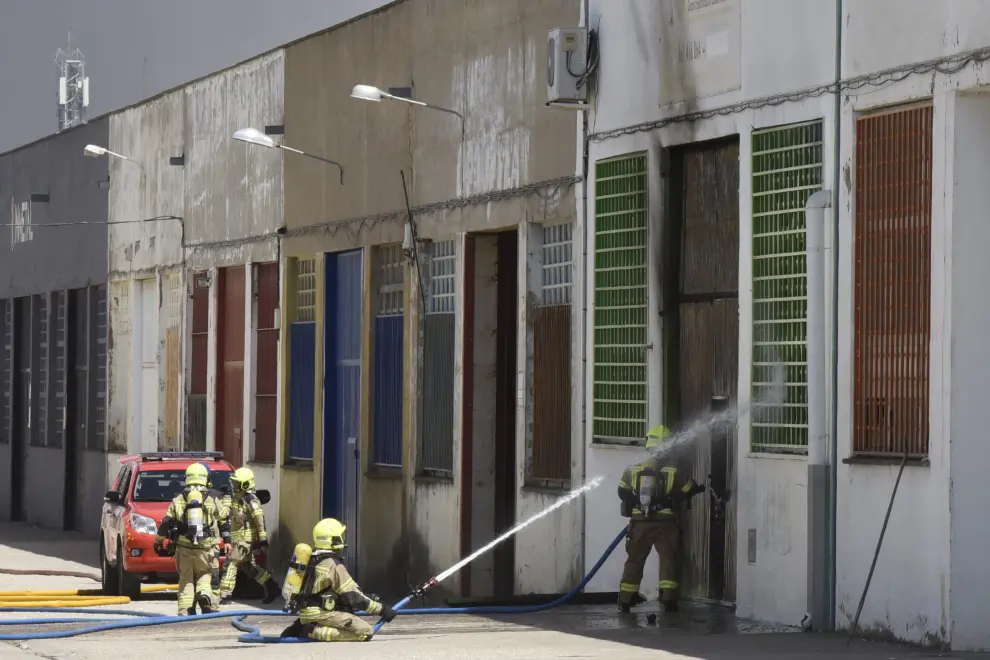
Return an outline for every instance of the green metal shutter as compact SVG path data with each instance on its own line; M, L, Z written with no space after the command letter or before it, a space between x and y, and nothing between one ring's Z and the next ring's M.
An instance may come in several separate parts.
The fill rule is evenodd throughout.
M595 170L594 320L593 425L593 441L600 443L621 443L644 442L648 415L646 346L648 342L647 309L648 256L647 244L647 154L640 153L596 162Z
M822 121L816 121L756 131L752 136L753 298L752 396L754 400L751 433L751 452L806 454L808 439L807 356L807 269L804 207L810 195L822 188ZM772 400L773 370L777 362L785 365L785 396L782 403L760 403Z

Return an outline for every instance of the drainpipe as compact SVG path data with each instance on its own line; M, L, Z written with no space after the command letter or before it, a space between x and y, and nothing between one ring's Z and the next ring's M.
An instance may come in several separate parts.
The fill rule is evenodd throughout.
M587 376L588 296L587 285L589 280L587 259L589 230L588 225L589 216L588 212L589 160L589 131L588 110L581 110L582 129L581 136L582 180L581 184L582 192L580 213L582 220L581 250L582 268L581 272L582 312L580 316L582 325L581 359L581 384L579 388L581 405L581 443L582 459L581 484L586 483L588 454L587 437ZM582 570L587 573L588 568L586 559L587 515L587 497L581 497L581 546L580 551ZM582 10L584 27L590 26L590 0L583 0Z
M831 423L832 435L830 465L831 489L829 511L829 554L828 558L829 604L823 629L829 631L834 630L837 607L836 577L837 573L837 474L838 454L837 450L838 406L838 347L839 313L838 297L839 287L839 249L840 163L841 96L838 86L842 79L842 40L843 0L836 0L835 35L835 52L834 75L836 88L834 93L833 124L833 217L832 256L833 277L832 288L832 372Z
M825 304L825 236L826 211L831 205L832 194L825 189L811 195L805 206L807 266L807 381L808 403L808 516L807 520L808 530L807 602L813 628L821 630L827 625L829 599L828 561L829 521L829 463L827 459L828 437L826 419L826 340L827 316Z

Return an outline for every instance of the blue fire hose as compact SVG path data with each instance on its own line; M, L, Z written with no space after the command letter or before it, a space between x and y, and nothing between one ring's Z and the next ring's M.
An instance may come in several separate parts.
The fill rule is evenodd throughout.
M98 615L102 617L113 616L126 616L131 618L120 621L104 618L40 618L0 620L0 625L42 625L60 623L91 623L95 625L76 629L46 632L0 634L0 641L15 641L65 638L112 630L173 624L233 617L232 626L245 633L237 637L240 643L305 643L314 641L307 638L289 638L262 636L258 627L245 623L245 618L257 616L295 617L296 615L279 611L257 610L238 610L188 616L165 616L155 613L126 610L109 610L97 608L59 608L60 613ZM541 605L521 606L495 606L449 607L402 609L411 601L412 595L401 600L392 607L399 615L487 614L524 614L540 612L563 605L579 593L602 567L607 559L627 534L624 527L584 578L569 592L553 601ZM0 608L0 613L25 612L51 612L49 608ZM374 625L374 632L378 632L384 623L383 618ZM367 615L363 611L357 615Z

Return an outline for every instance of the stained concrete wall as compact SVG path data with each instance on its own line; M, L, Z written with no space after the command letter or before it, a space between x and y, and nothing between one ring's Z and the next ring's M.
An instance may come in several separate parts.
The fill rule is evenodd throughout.
M0 243L0 300L90 286L107 282L107 192L101 182L106 180L105 164L83 156L83 148L89 143L106 144L109 124L105 117L0 155L0 217L4 226ZM0 444L0 479L5 485L0 488L0 519L11 519L12 475L15 470L24 472L24 512L28 522L54 528L63 527L66 451L72 450L63 443L61 447L24 446L19 457L12 456L11 443ZM92 485L105 479L102 468L103 452L80 448L77 455L79 472L73 495L77 512L87 514L77 518L77 528L87 533L99 527L90 512L99 509L103 490ZM12 204L30 203L29 240L14 242ZM49 382L49 411L55 406L54 381ZM33 193L49 195L49 202L30 202ZM50 338L50 355L54 356L54 342ZM0 429L0 436L7 438L8 429ZM55 223L69 223L65 226L40 226ZM49 423L49 442L55 431ZM55 319L50 305L49 322Z
M218 268L239 265L248 267L245 296L244 453L240 460L254 469L258 487L270 490L273 498L265 508L269 528L277 537L279 489L275 465L252 462L256 367L253 296L250 264L278 261L277 229L282 226L282 168L280 152L232 140L236 129L282 124L283 52L274 51L112 115L109 148L131 160L111 159L111 222L127 223L111 227L110 264L117 304L111 306L111 322L116 334L111 349L110 398L110 431L121 449L140 450L145 423L136 426L137 410L141 405L141 374L134 340L139 332L138 281L153 277L158 288L157 339L157 446L164 448L166 415L177 415L182 438L191 369L192 272L206 271L216 283ZM207 449L214 449L217 412L217 360L218 296L215 283L210 291L207 381ZM181 334L182 367L177 378L168 379L165 356L167 331L176 324ZM178 319L170 318L168 280L177 274L183 292ZM178 411L165 408L169 401L166 386L179 388ZM134 222L167 215L180 219ZM183 164L169 164L173 157L183 157Z
M797 625L806 611L806 462L803 458L770 456L750 452L752 305L751 132L755 129L823 118L826 144L831 144L831 99L812 98L775 106L752 108L693 122L676 121L660 128L609 133L640 124L831 81L834 35L819 27L832 24L835 3L815 0L726 2L715 18L685 19L686 2L674 2L675 17L648 0L620 3L592 0L587 25L600 28L601 61L593 110L589 115L589 132L600 135L590 142L587 217L589 240L586 267L589 289L585 292L589 325L593 316L594 165L598 160L640 152L648 153L648 196L650 208L650 310L659 306L659 252L663 202L668 193L661 178L661 148L736 135L740 138L739 215L740 219L739 330L737 477L732 493L737 505L736 539L737 614ZM643 458L642 449L592 443L590 423L585 430L587 476L605 475L605 485L586 496L585 571L591 567L623 524L614 487L624 467ZM650 402L648 426L663 422L662 356L653 350L648 357ZM656 34L673 48L712 38L728 50L711 49L712 57L685 63L667 55ZM617 592L624 556L621 548L613 554L587 588L596 592ZM584 405L588 419L592 410L593 332L586 327L584 353L589 362ZM646 564L641 590L649 597L657 596L657 562L653 554ZM661 317L651 313L649 339L655 347L663 345ZM755 563L749 563L746 540L750 529L755 530L758 548ZM823 149L826 186L832 170L831 150ZM787 55L796 49L807 54L795 67ZM793 25L819 26L806 31L792 30ZM660 79L662 84L641 84Z
M335 167L289 154L284 155L286 235L282 252L289 257L402 241L405 203L399 170L405 171L412 208L573 175L576 158L575 139L576 114L544 109L546 40L549 28L578 23L580 3L570 0L516 4L408 0L285 48L285 144L339 161L344 169L344 186ZM362 563L362 583L407 573L412 581L433 575L460 559L460 450L455 439L453 482L421 480L410 468L418 462L418 393L421 381L419 341L420 295L414 269L406 277L407 384L404 486L400 492L393 481L367 477L362 487L361 549L389 548L389 561L367 560ZM520 195L415 213L420 238L436 240L454 239L463 244L464 232L513 227L523 223L574 219L575 207L571 186L565 184L538 197ZM456 116L394 102L370 103L349 98L352 87L360 82L387 88L412 85L414 97L464 114L464 128ZM521 571L518 592L567 590L559 575L570 575L580 548L576 535L551 560L568 564L566 571ZM318 488L321 465L315 460L315 474L285 469L282 479L298 479L291 489ZM402 525L384 525L376 511L404 511ZM455 438L460 438L461 396L455 395ZM547 547L543 533L519 542L540 549ZM458 282L463 282L463 255L458 253ZM446 586L456 592L460 583L455 575ZM311 531L300 523L298 534L303 540ZM459 366L464 360L458 347L455 360ZM458 310L458 338L464 323Z
M835 119L830 98L789 100L778 106L760 102L709 119L682 121L592 141L590 160L645 150L651 154L650 197L662 196L657 148L734 134L740 135L740 270L739 405L747 408L751 354L751 130L798 121L824 118L824 189L839 190L838 219L827 222L826 237L831 237L835 220L839 223L839 290L826 292L827 305L838 297L840 331L834 348L839 356L837 428L829 430L838 452L837 625L851 625L897 473L896 465L843 463L851 455L853 388L853 235L855 179L855 120L859 113L908 102L934 99L932 274L929 464L906 468L859 625L864 631L905 640L971 649L990 646L980 622L985 619L983 532L957 517L966 511L964 502L984 501L979 477L986 452L967 438L979 432L980 404L959 392L981 392L979 331L985 325L979 312L954 305L980 276L972 253L983 234L969 218L985 196L967 173L981 172L985 110L958 92L984 84L982 71L971 65L952 75L924 74L843 96L840 123L839 180L834 180ZM739 37L723 34L726 23L683 30L682 41L703 41L713 36L718 46L676 78L696 100L670 103L670 87L635 86L634 81L671 75L658 47L646 37L668 28L647 1L616 4L592 1L589 25L602 24L598 107L590 116L595 133L830 83L834 78L835 2L740 2ZM806 611L807 555L806 462L800 458L769 457L748 452L750 416L742 414L738 430L737 615L796 624ZM990 44L990 6L962 0L939 3L886 0L874 3L843 3L841 76L846 79L892 66L912 64ZM606 529L599 521L615 515L614 495L603 488L588 498L587 562L599 555ZM613 448L588 446L588 473L614 474L636 454ZM594 590L615 590L622 556L611 559L590 586ZM745 541L750 530L756 533L756 559L750 564ZM706 61L714 51L723 52L723 65ZM807 55L797 62L786 55L799 50ZM738 85L730 84L735 66L740 68ZM739 43L738 64L730 61ZM651 374L662 366L653 358ZM961 452L950 461L950 447ZM655 409L650 422L661 421Z

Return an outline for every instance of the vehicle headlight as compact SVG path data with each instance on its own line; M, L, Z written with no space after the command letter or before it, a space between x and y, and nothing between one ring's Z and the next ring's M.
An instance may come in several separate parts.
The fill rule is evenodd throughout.
M131 529L138 533L149 534L157 534L157 525L153 518L131 512L129 515L129 522Z

